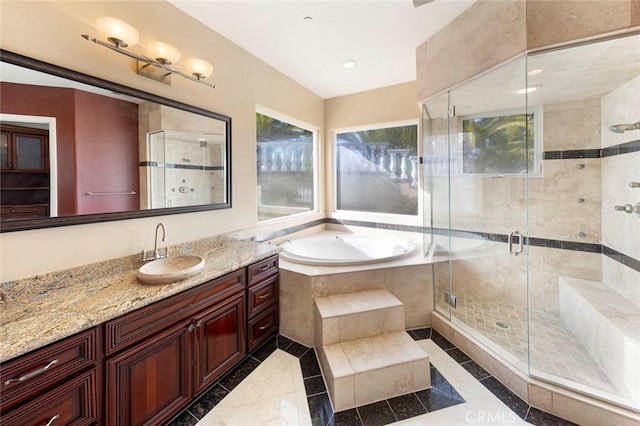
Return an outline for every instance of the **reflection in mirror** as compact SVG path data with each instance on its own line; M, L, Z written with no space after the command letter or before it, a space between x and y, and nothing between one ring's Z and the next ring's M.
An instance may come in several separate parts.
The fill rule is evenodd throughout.
M146 196L144 200L144 208L176 207L203 204L212 204L224 202L224 134L164 130L148 133L148 162L141 162L141 171L146 171L146 175L141 175L141 185L146 182Z
M214 113L4 51L0 59L0 123L1 127L0 142L0 231L6 231L213 209L230 208L230 118Z

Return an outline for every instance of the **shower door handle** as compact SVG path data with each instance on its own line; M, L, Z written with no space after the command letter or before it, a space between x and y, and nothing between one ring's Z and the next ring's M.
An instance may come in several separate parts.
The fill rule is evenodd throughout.
M508 247L510 255L517 256L522 253L524 247L523 244L523 235L518 232L520 231L512 231L508 237ZM513 242L515 236L518 240L516 248L514 250L514 246Z

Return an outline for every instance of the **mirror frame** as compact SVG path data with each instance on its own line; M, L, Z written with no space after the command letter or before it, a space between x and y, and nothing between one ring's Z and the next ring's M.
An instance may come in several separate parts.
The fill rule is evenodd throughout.
M0 61L42 72L138 98L143 100L157 103L223 121L226 129L226 151L225 155L226 167L226 181L225 190L227 195L225 203L215 204L207 204L192 206L163 208L92 214L53 217L0 222L0 233L94 223L176 214L232 208L231 161L231 117L159 96L106 80L38 60L5 50L0 48Z

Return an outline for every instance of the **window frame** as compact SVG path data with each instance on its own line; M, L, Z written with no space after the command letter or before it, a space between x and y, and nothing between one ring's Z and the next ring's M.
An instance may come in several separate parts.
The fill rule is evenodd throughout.
M514 109L460 116L460 137L463 138L463 125L464 121L482 118L505 117L519 115L526 115L533 114L533 129L534 133L533 140L533 170L529 170L528 173L512 173L508 172L488 173L474 173L464 172L464 147L462 151L462 167L460 175L470 177L486 177L490 178L497 177L508 177L513 178L530 177L543 177L543 158L544 154L543 147L543 119L544 113L543 106L528 108L524 111ZM462 145L464 140L461 140Z
M332 158L331 174L333 181L331 186L332 190L332 208L328 215L333 218L338 219L405 225L419 226L423 208L423 193L422 189L423 181L421 161L422 157L420 141L421 139L421 119L412 119L339 128L332 129L332 149L333 153ZM416 155L419 159L418 163L417 210L416 215L411 215L353 210L338 209L338 198L337 141L339 134L363 131L409 126L415 125L417 129L416 146Z
M313 173L313 208L308 211L272 218L260 220L258 211L259 207L258 200L258 172L256 172L256 223L259 225L266 225L274 223L289 221L304 217L317 215L319 212L320 201L319 196L320 189L319 180L319 169L320 165L319 152L319 137L320 129L317 127L302 121L261 106L256 106L254 118L257 118L257 114L264 115L274 119L310 132L312 133ZM258 139L257 130L257 121L253 124L256 131L256 153L257 154ZM259 159L256 154L255 166L257 166Z

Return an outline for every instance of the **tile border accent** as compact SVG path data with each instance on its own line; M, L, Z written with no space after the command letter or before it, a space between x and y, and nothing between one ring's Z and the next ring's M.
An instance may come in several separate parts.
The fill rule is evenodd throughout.
M352 220L340 220L333 218L324 218L280 230L251 238L252 241L262 242L282 237L316 226L324 224L331 224L353 226L426 234L432 231L438 235L449 235L470 238L475 238L504 243L508 242L508 236L503 234L460 230L451 230L440 228L432 228L410 225L404 225ZM532 237L527 237L528 246L551 248L574 251L603 254L620 263L640 273L640 260L619 252L602 244L588 243ZM640 152L640 141L638 141L639 150Z
M636 152L640 151L640 139L624 143L623 143L609 147L598 149L574 150L544 151L543 156L544 160L578 159L587 158L602 158Z

